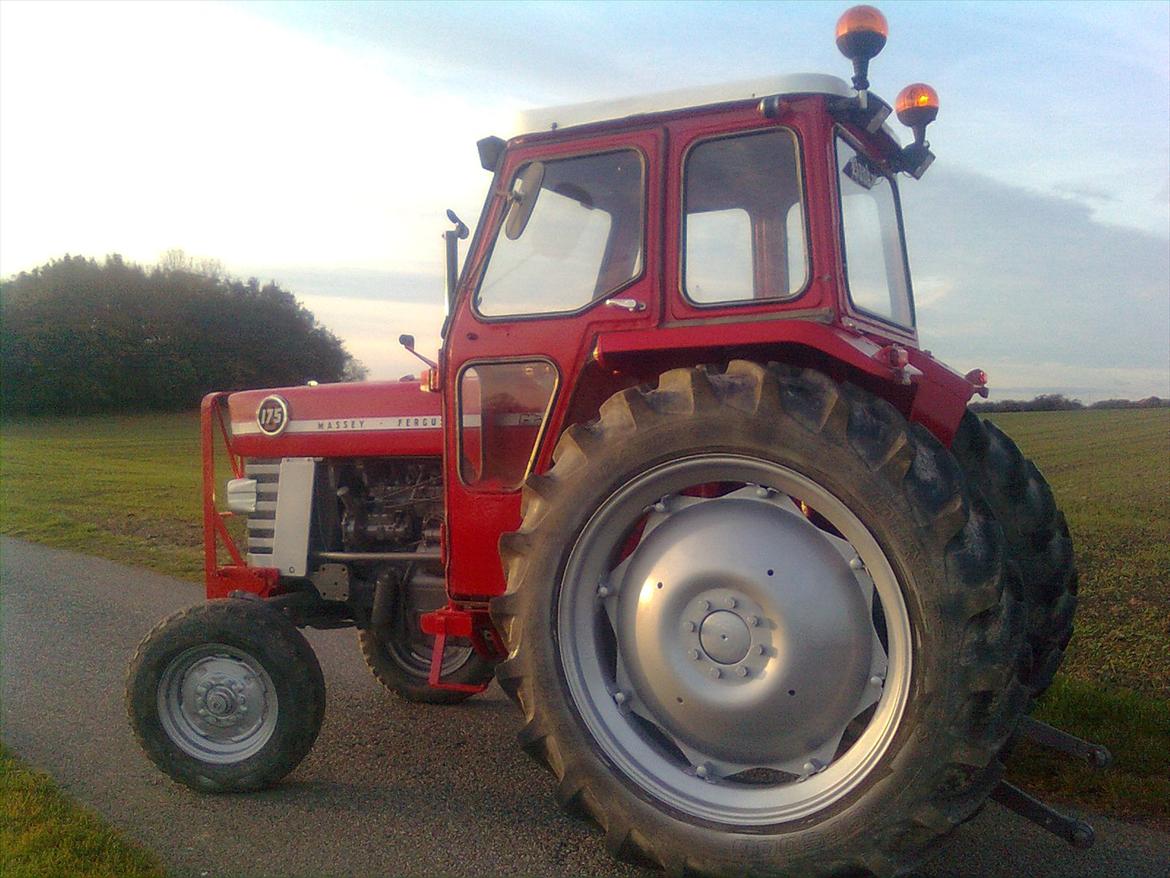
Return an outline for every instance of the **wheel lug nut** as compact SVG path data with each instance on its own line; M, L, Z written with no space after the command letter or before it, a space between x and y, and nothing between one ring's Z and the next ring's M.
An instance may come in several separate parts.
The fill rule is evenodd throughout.
M624 704L627 702L628 698L625 692L619 690L613 693L613 699L619 706Z
M725 602L726 606L730 609L736 608L738 604L737 600L733 597L728 597Z
M689 652L690 657L694 660L698 660L700 657L700 653L698 649L691 649Z
M705 763L696 767L695 772L696 776L701 779L707 779L710 777L711 771L709 764Z
M757 487L755 491L757 497L764 498L768 497L769 493L768 489L763 487Z
M660 513L665 513L667 510L666 504L660 500L659 502L655 503L653 508L655 512Z
M876 687L880 687L883 685L883 681L880 676L874 675L869 680L869 685Z
M721 669L712 667L709 672L709 676L713 679L717 679L721 678L722 674Z
M766 653L766 647L762 644L758 644L756 647L756 653L762 656Z
M854 570L859 570L865 565L860 557L861 556L854 556L849 562L849 567Z
M598 588L597 593L597 597L604 599L610 596L610 590L607 586L603 585Z
M710 601L704 599L700 601L698 605L701 610L706 611L710 609L711 605Z
M741 678L749 676L749 670L746 666L741 666L737 668L737 675Z
M746 618L747 624L751 627L759 627L760 621L758 617L754 615L751 615Z

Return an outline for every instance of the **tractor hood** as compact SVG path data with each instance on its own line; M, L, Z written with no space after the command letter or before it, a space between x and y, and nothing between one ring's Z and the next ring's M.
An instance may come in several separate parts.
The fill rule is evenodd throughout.
M228 399L232 451L251 458L384 456L442 456L441 395L425 391L417 379L405 379L394 382L363 382L293 387L235 392Z

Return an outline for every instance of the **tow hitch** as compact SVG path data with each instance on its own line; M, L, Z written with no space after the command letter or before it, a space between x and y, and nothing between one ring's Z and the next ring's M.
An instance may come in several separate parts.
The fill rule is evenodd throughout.
M1090 848L1095 842L1095 831L1088 823L1065 815L1035 798L1007 781L1001 781L991 793L991 798L995 801L1080 849ZM1026 715L1019 726L1020 735L1044 747L1082 759L1095 768L1104 769L1112 763L1112 756L1105 747L1085 741Z

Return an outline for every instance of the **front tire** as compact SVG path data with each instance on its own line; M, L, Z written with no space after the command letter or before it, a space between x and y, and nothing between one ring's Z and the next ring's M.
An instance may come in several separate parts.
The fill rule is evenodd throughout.
M181 611L158 624L139 645L127 669L126 703L130 724L147 756L172 779L203 792L235 792L256 790L275 784L298 765L311 748L319 732L325 709L325 684L319 663L308 641L284 616L257 600L217 600Z
M727 874L765 870L824 877L862 869L886 875L920 860L934 841L977 811L1000 775L997 755L1018 721L1027 693L1017 681L1024 622L1005 579L1000 531L979 500L966 496L959 470L945 449L883 402L814 372L736 361L722 374L685 368L663 374L656 390L629 389L605 402L598 422L565 431L548 474L530 477L524 491L522 528L501 539L509 590L491 606L510 653L496 675L524 712L523 746L558 776L558 800L597 819L613 855L656 863L673 873Z

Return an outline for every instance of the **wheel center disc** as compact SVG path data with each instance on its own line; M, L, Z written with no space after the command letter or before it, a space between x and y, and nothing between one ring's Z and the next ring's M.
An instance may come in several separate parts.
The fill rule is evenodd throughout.
M837 738L854 714L867 684L873 652L873 629L866 601L848 562L820 531L800 515L761 500L738 497L706 500L673 513L644 538L630 558L613 601L619 657L617 683L636 695L631 709L651 719L680 745L727 764L763 766L792 762Z
M700 628L700 643L705 654L713 661L726 665L736 664L745 658L751 645L751 636L747 624L735 613L725 610L721 610L710 614L703 622Z

